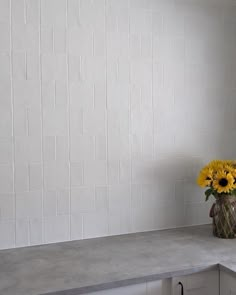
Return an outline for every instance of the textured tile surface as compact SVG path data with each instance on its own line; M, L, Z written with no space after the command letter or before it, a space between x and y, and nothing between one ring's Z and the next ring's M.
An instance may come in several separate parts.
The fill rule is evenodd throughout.
M236 38L235 5L229 1L208 0L196 3L186 0L40 0L0 0L0 228L1 234L0 249L11 247L126 233L184 225L209 223L208 212L210 204L205 205L202 191L196 187L195 178L201 166L213 158L235 158L235 127Z

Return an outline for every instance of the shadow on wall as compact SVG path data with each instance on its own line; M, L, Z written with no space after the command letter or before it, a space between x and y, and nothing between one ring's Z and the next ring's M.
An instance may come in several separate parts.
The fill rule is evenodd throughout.
M208 223L211 221L208 216L212 201L205 203L204 198L204 191L196 185L196 178L202 166L213 159L222 158L236 158L236 132L234 128L236 121L235 111L236 107L236 55L236 31L235 8L223 6L219 4L199 3L191 4L177 7L175 13L176 31L181 23L177 21L184 17L184 35L179 37L172 48L165 52L165 58L171 60L175 55L175 60L171 67L176 71L175 75L168 75L168 65L164 63L164 86L166 77L169 85L174 85L174 107L172 111L170 106L167 125L171 127L165 133L174 138L163 158L156 161L154 174L157 180L156 193L158 197L153 211L156 216L155 224L159 227L166 227ZM179 53L181 41L184 41L184 58ZM166 147L164 142L159 144L164 152ZM184 82L182 85L178 75L183 77ZM166 114L159 112L159 116L165 118ZM164 200L168 200L169 204L164 204ZM184 63L183 67L175 66ZM157 97L161 100L167 97ZM175 192L172 198L171 191Z
M196 179L198 172L205 163L200 158L192 156L188 154L176 155L168 156L168 158L159 161L156 173L158 181L165 187L171 187L174 192L173 199L170 199L169 208L165 211L172 214L170 221L170 226L181 226L188 225L209 223L208 212L210 204L205 204L203 191L196 185Z

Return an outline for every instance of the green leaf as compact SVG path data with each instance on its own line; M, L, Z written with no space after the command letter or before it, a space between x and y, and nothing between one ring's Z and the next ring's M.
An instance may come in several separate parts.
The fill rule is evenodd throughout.
M205 191L206 199L205 199L207 202L211 194L213 194L213 190L214 189L210 188Z

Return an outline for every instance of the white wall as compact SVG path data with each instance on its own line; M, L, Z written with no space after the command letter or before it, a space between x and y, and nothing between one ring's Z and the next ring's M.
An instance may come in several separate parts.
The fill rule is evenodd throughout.
M236 56L236 7L226 4L215 4L217 1L127 0L0 0L0 248L6 248L165 228L209 222L208 215L210 203L204 204L203 190L196 188L195 179L200 168L205 162L214 158L235 158Z

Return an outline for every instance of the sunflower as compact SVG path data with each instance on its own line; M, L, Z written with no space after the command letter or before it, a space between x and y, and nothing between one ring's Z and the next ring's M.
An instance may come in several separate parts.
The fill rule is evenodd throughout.
M230 166L234 169L236 169L236 161L234 160L232 160L230 165L232 165Z
M231 168L227 171L234 177L234 182L236 182L236 169L232 167L229 167Z
M224 160L224 164L227 165L232 166L234 162L233 160Z
M223 168L225 164L225 162L221 160L214 160L209 163L207 164L209 165L205 166L215 171L217 171L223 169Z
M217 173L215 179L213 182L213 188L219 193L228 193L235 188L234 181L235 181L233 176L231 173L227 173L223 170L222 170L218 172Z
M222 171L222 170L226 173L231 173L232 174L234 170L235 169L231 168L233 167L227 164L226 164L224 165L223 165L222 169L221 169L217 171Z
M211 168L207 167L206 167L202 169L199 175L197 180L197 184L201 187L206 187L211 185L213 180L213 170Z

